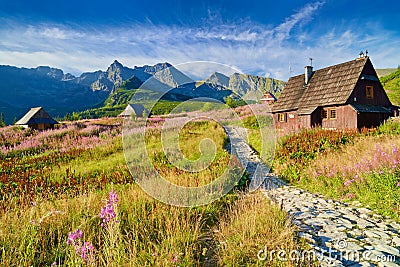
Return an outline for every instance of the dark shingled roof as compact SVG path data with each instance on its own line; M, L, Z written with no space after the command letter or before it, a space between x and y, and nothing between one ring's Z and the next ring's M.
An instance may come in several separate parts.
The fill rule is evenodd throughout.
M35 108L31 108L20 120L15 123L17 125L23 125L42 124L60 124L52 118L42 107L37 107Z
M345 104L353 91L366 63L369 61L369 57L362 57L351 61L336 65L314 71L307 85L305 85L305 79L304 74L296 76L290 78L280 97L273 107L273 112L278 112L288 110L297 110L301 114L311 114L317 107L330 105Z

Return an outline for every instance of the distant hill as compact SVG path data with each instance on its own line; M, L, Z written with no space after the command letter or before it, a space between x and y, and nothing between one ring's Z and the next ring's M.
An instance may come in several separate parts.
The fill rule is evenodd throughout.
M386 76L380 78L380 80L389 98L393 105L400 106L400 70L398 70Z
M387 68L385 69L376 69L377 74L379 78L386 76L398 70L397 68Z

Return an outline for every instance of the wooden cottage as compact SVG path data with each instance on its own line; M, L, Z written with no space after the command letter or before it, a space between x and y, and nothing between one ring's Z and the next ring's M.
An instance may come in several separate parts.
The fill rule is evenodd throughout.
M273 106L272 111L275 124L278 129L291 130L296 130L302 128L320 127L328 129L359 129L365 127L372 127L377 126L387 119L393 114L395 108L391 103L379 80L375 70L368 56L364 56L351 61L314 71L312 66L305 66L305 74L291 77L277 102Z
M271 93L267 91L267 93L266 91L260 100L261 103L272 104L276 101L277 101L277 98Z
M33 129L40 130L53 129L55 124L60 124L55 120L41 107L35 107L37 108L32 108L18 121L14 124L19 125L28 128L28 127Z
M119 114L118 117L122 117L126 118L134 116L137 117L143 117L144 110L146 112L147 116L149 115L149 111L141 104L128 104L122 113Z

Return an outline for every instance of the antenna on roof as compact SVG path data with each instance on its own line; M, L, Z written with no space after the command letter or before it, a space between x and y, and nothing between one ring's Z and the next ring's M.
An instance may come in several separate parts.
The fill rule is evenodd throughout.
M365 53L366 56L368 56L368 50L366 50Z
M309 58L310 62L310 66L312 66L313 57L312 59L311 57Z
M292 77L292 75L293 71L291 67L291 63L289 61L289 76Z

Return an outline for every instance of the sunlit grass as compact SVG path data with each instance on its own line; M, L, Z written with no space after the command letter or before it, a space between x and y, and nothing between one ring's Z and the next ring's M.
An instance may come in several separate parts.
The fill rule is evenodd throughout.
M152 130L146 137L147 153L150 157L156 169L167 180L177 185L191 187L195 187L205 185L220 177L228 166L230 156L225 149L227 138L226 134L223 128L214 121L191 121L184 126L177 136L178 140L175 140L179 147L174 150L167 151L169 157L176 159L176 164L171 164L167 157L165 149L161 141L161 130ZM182 162L189 162L185 164L189 164L192 160L191 166L195 169L200 171L189 172L182 166L176 165ZM166 131L167 136L176 131L174 128ZM182 154L189 161L185 161L181 156ZM206 146L201 143L207 140ZM199 151L201 147L204 151ZM167 169L165 165L168 161Z
M297 262L291 261L281 261L276 257L270 258L268 253L266 259L258 258L258 252L266 248L270 251L274 251L283 250L287 253L296 249L300 251L306 247L296 238L296 231L294 227L289 224L286 213L280 210L276 205L273 205L259 192L251 194L241 195L234 205L229 208L227 213L223 217L217 228L216 234L219 244L219 264L222 266L297 266ZM301 263L306 265L306 262Z
M126 167L125 159L124 154L122 149L122 145L121 138L116 138L112 143L104 146L100 146L93 149L89 151L83 152L81 156L72 160L67 163L60 164L53 167L49 175L54 181L61 181L66 178L66 169L73 169L75 173L84 176L88 176L98 174L100 169L104 173L109 173L117 168Z

